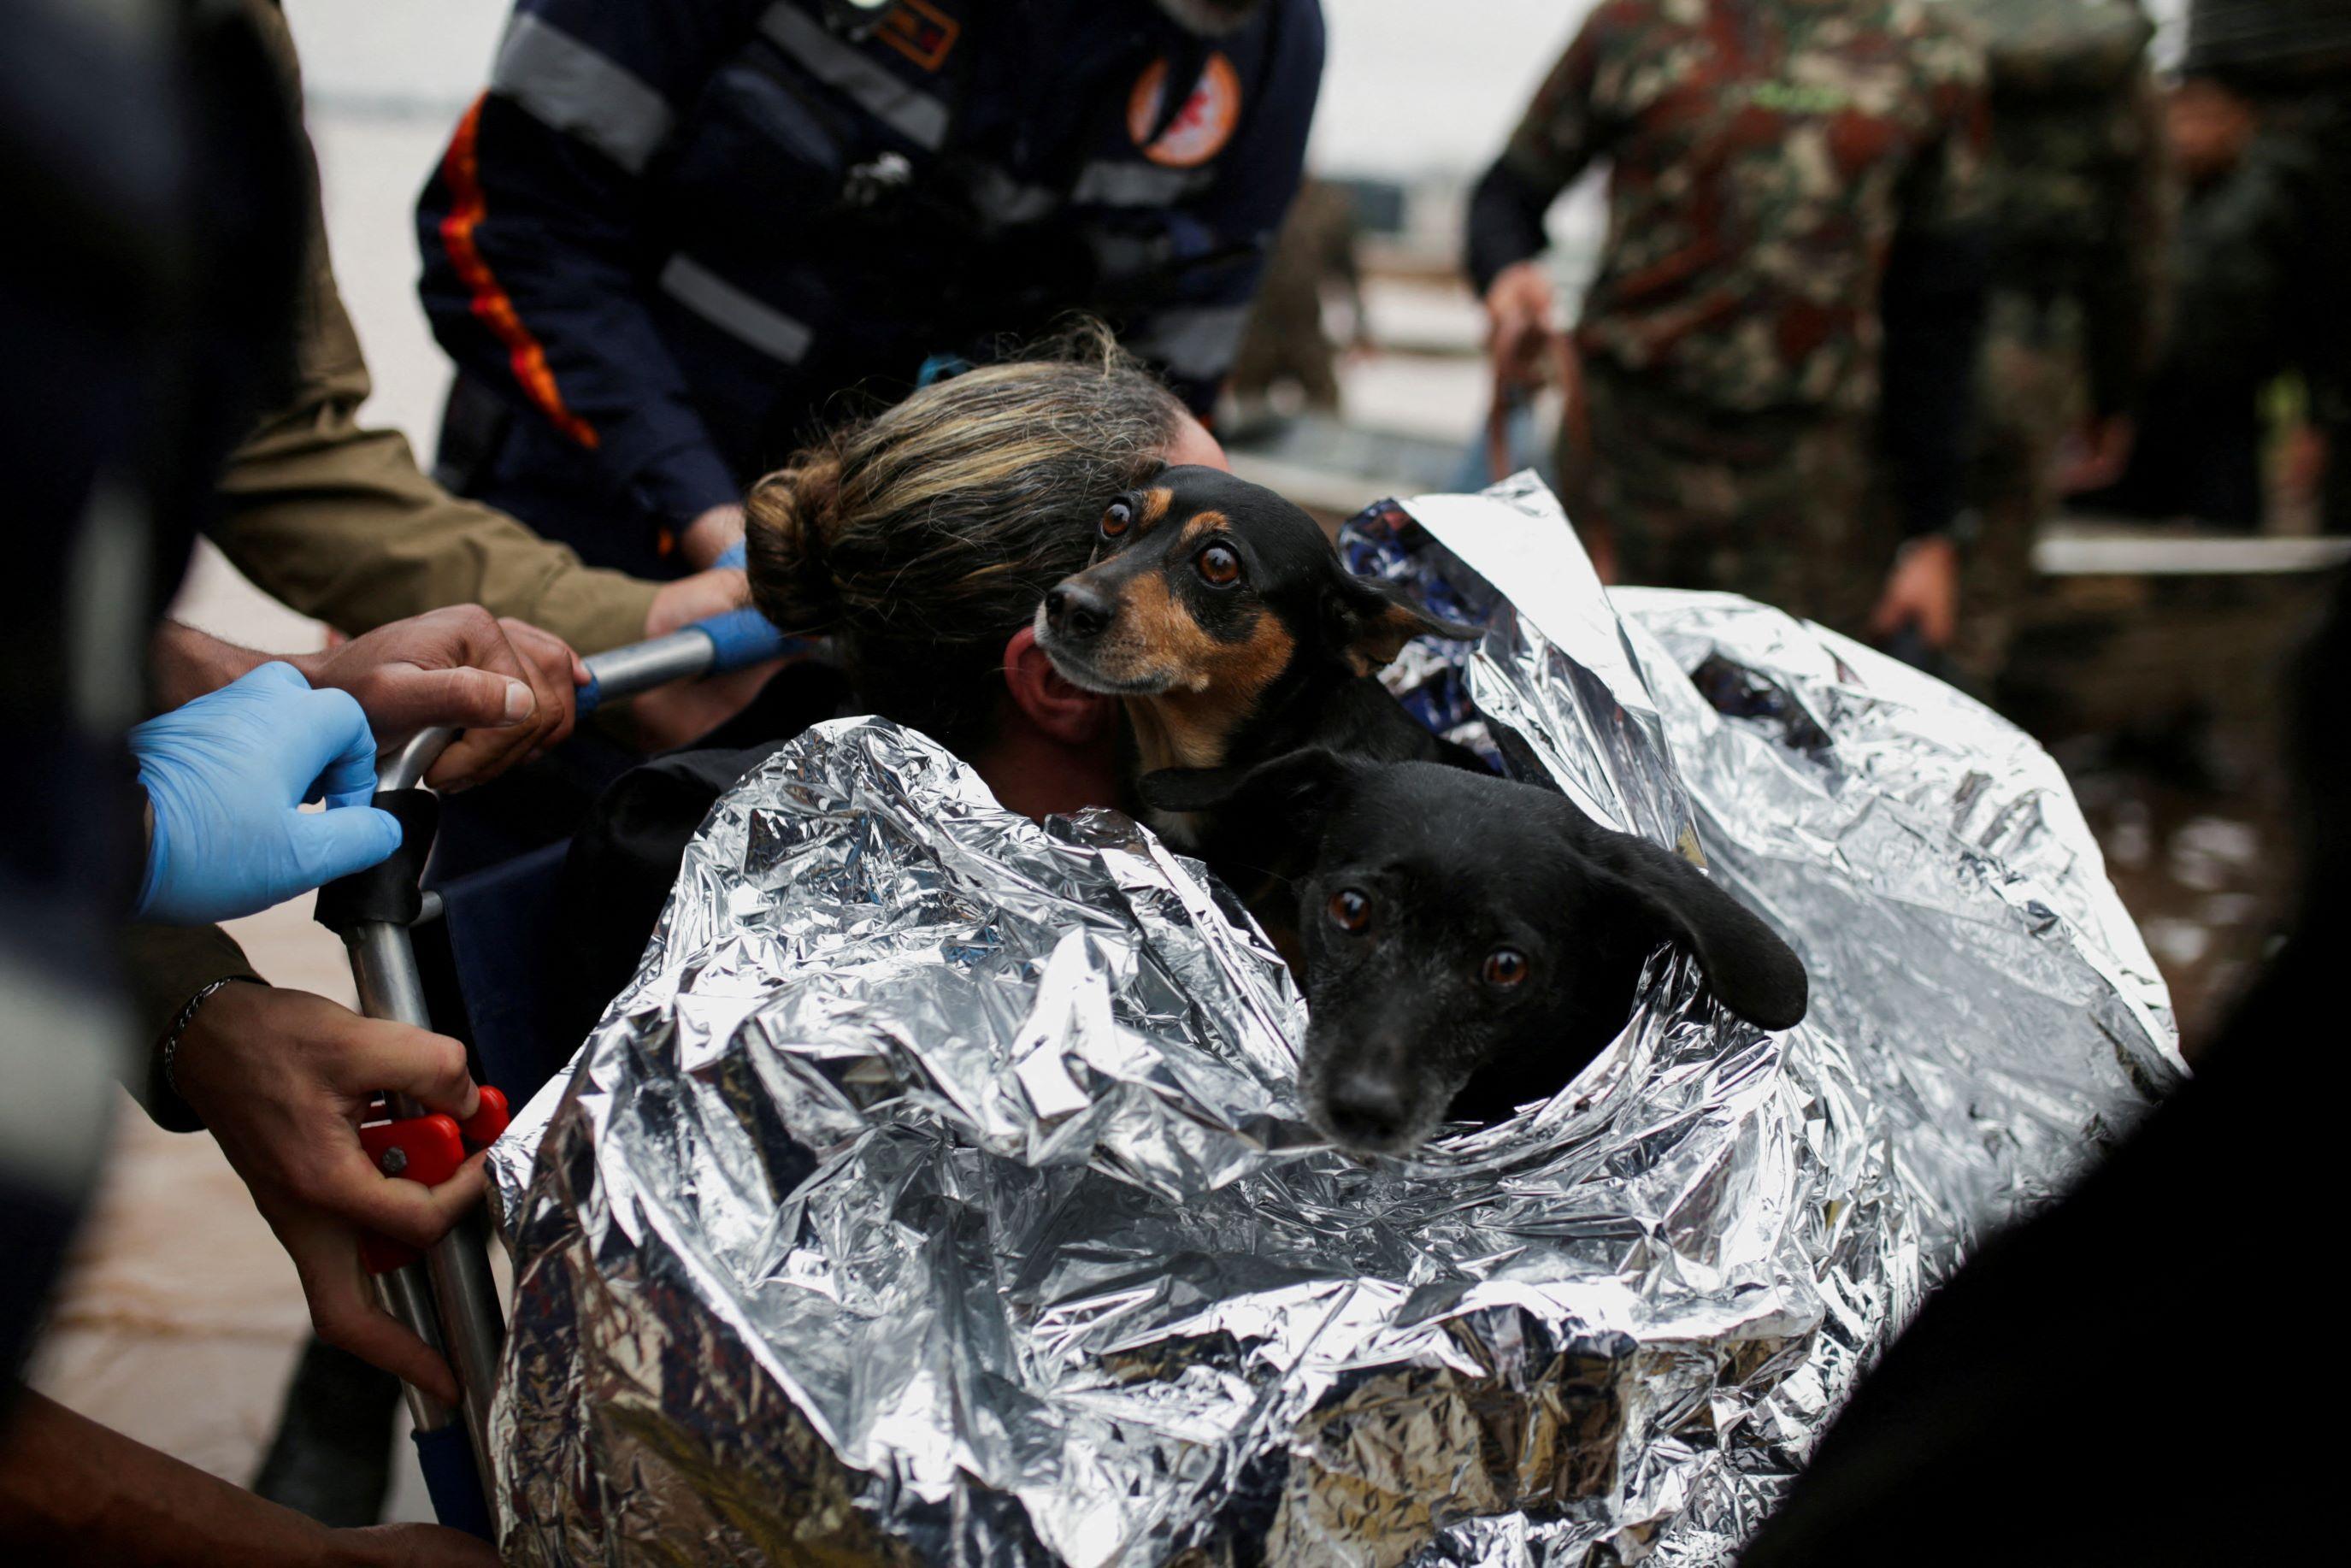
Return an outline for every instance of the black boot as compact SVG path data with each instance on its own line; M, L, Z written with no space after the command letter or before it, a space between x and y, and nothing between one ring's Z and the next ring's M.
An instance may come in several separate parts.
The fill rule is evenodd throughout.
M339 1528L371 1526L380 1521L390 1485L394 1410L401 1397L398 1379L314 1337L308 1341L287 1388L275 1437L251 1487L256 1494L292 1509L325 1525Z

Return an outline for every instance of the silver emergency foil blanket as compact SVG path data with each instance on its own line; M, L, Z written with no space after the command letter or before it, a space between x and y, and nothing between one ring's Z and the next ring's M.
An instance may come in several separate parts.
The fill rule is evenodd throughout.
M1404 568L1494 611L1467 684L1506 756L1545 770L1593 815L1696 854L1797 945L1813 981L1808 1022L1770 1037L1714 1009L1687 962L1661 954L1624 1036L1554 1101L1401 1162L1363 1165L1316 1145L1291 1091L1304 1008L1271 951L1204 872L1113 812L1037 824L999 809L975 774L921 736L874 719L821 725L740 783L704 824L638 977L492 1155L518 1292L496 1417L504 1550L515 1563L1532 1564L1726 1562L1784 1489L1859 1372L1986 1228L2058 1189L2181 1076L2164 992L2058 770L2012 727L1933 681L1772 610L1719 595L1604 591L1552 500L1525 479L1479 496L1419 499Z

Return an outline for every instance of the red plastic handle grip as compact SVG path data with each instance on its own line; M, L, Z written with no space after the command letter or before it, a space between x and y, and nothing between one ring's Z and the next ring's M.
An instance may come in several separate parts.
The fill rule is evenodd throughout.
M459 1123L443 1113L362 1126L359 1131L363 1149L380 1172L433 1186L448 1179L462 1165L465 1155ZM361 1237L360 1251L363 1266L371 1273L382 1273L417 1260L420 1254L408 1245L371 1233Z
M431 1187L449 1179L463 1166L468 1147L483 1147L501 1134L510 1122L509 1105L501 1090L483 1085L476 1112L463 1122L439 1113L366 1125L359 1129L362 1148L383 1175L414 1180ZM361 1237L361 1262L371 1274L383 1273L418 1260L421 1255L415 1249L371 1232Z
M511 1121L508 1102L501 1090L485 1084L479 1088L479 1104L476 1112L459 1124L465 1143L469 1148L485 1147L503 1134Z
M465 1157L462 1130L455 1118L438 1113L361 1127L359 1133L363 1148L381 1173L434 1186L455 1175Z

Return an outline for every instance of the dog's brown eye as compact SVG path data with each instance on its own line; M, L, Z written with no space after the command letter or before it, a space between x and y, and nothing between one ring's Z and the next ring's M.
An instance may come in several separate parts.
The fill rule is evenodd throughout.
M1521 984L1527 977L1530 967L1524 956L1516 950L1505 947L1497 949L1486 957L1481 976L1488 985L1500 988L1510 988Z
M1333 894L1328 903L1328 912L1332 922L1343 930L1358 934L1369 925L1371 911L1369 899L1358 890L1345 889Z
M1114 501L1107 508L1099 526L1102 536L1106 538L1117 538L1127 531L1132 520L1132 510L1123 501Z
M1202 550L1197 559L1197 568L1204 580L1215 586L1226 586L1236 582L1241 575L1241 563L1237 552L1228 546L1216 543Z

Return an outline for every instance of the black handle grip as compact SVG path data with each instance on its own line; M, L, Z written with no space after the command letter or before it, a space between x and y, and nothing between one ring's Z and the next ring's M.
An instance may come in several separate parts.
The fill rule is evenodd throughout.
M319 887L313 918L340 936L347 936L358 925L373 922L406 926L415 923L422 912L423 894L421 879L437 831L438 799L429 789L414 788L376 794L371 804L394 815L403 832L400 848L381 863Z

